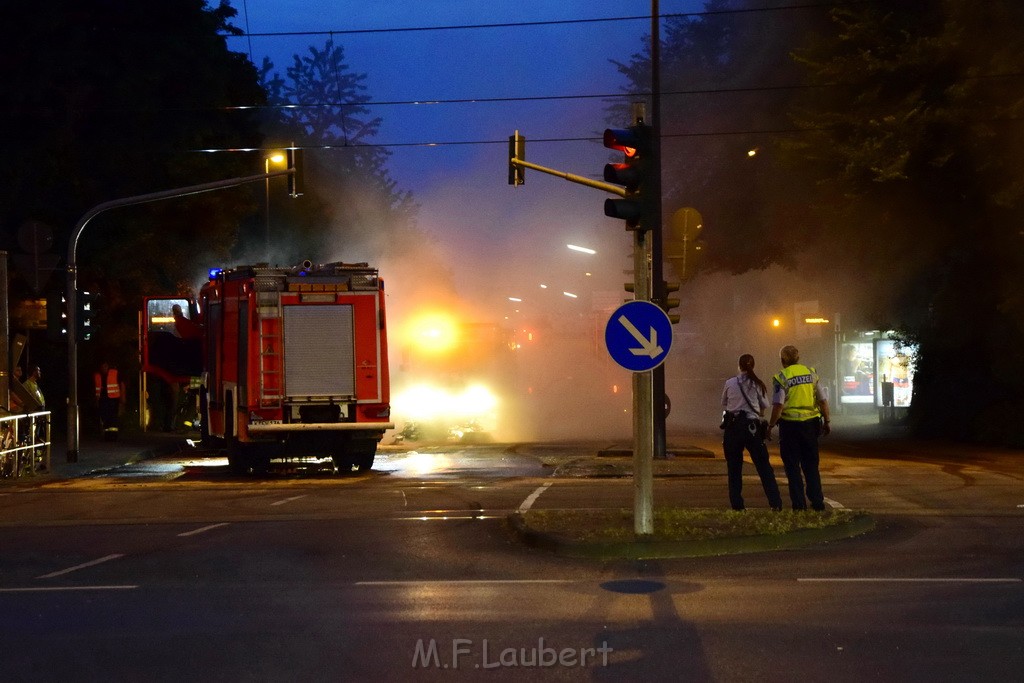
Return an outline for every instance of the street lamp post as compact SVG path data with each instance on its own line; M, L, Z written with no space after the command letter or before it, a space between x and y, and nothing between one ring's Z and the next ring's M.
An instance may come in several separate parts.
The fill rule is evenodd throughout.
M264 158L265 164L265 172L266 176L265 183L265 246L266 258L268 265L271 261L271 233L270 210L270 163L279 164L285 161L285 155L279 152L276 152Z
M193 195L253 183L265 178L265 174L216 181L109 201L96 205L82 216L72 230L68 243L66 296L67 314L68 373L67 462L77 462L80 444L79 426L77 328L77 246L84 229L95 216L112 209ZM296 172L293 168L273 173L276 175L290 175Z

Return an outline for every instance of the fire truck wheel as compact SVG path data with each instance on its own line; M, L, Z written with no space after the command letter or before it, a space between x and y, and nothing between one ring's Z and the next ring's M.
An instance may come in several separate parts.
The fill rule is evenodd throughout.
M245 458L237 449L229 449L227 454L230 472L235 475L243 475L248 474L249 468Z
M367 472L372 469L373 463L375 459L375 451L374 453L364 454L357 458L357 464L360 472Z
M331 457L338 474L343 475L351 473L355 466L354 460L347 450L333 453Z
M360 472L368 472L372 467L375 457L377 444L376 440L354 440L351 445L351 452L354 463Z
M355 472L368 472L372 467L375 457L377 442L373 440L352 439L331 455L339 474L347 474Z

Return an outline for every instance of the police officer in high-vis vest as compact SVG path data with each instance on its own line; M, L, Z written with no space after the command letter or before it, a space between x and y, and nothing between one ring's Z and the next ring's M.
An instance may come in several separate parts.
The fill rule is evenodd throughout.
M830 434L830 417L827 388L820 385L815 369L799 364L799 350L789 344L781 349L780 357L783 368L773 379L773 407L768 429L769 439L775 424L779 425L780 452L788 482L793 510L805 510L809 499L813 510L825 510L819 467L818 436Z

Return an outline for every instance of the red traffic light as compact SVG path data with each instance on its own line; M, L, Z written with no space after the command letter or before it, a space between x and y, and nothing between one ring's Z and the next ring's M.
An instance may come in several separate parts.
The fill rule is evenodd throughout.
M627 129L606 129L604 132L603 143L606 148L622 151L629 158L636 157L644 146L643 136L644 132L643 127L638 125Z

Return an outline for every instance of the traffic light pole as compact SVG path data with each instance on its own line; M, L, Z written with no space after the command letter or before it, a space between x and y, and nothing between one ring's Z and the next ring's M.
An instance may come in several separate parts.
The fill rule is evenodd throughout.
M570 182L598 189L623 197L627 196L624 188L620 186L557 170L538 165L515 157L511 157L509 162L511 166L515 166L527 168L562 178Z
M661 128L660 26L659 0L651 0L651 81L652 115L650 125L652 129L650 179L651 186L649 211L650 215L652 300L667 310L667 295L664 276L662 193ZM663 363L653 370L653 403L654 457L666 458L666 405L665 368Z
M67 462L77 462L80 448L80 430L78 391L77 307L77 248L79 239L87 224L97 215L112 209L203 193L262 181L277 176L290 176L295 173L295 168L217 181L109 201L95 206L81 217L72 231L68 245L66 298L67 312L68 372Z
M653 459L655 452L654 369L642 372L634 372L632 377L634 446L633 453L634 513L634 532L639 536L653 535ZM638 229L634 234L634 293L637 300L650 301L651 287L647 242L649 233Z

